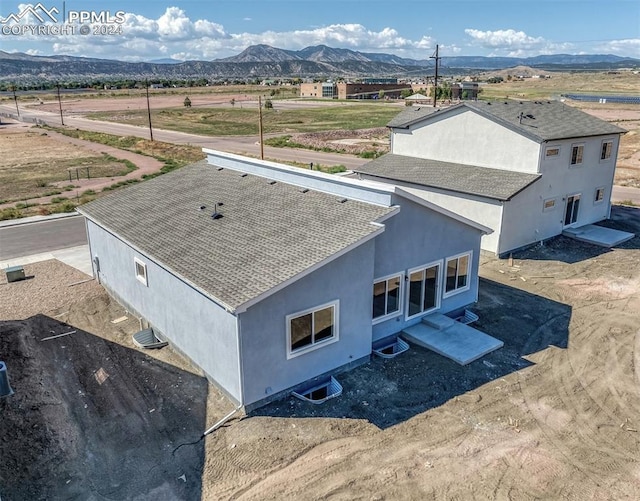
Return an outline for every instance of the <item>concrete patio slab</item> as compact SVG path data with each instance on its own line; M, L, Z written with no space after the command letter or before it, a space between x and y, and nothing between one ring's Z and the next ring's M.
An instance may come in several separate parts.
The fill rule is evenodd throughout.
M565 229L562 234L570 238L580 241L593 244L604 247L611 248L634 237L635 234L613 229L607 228L601 226L589 224L584 226L569 228Z
M503 346L503 342L467 325L457 322L450 323L438 317L450 318L440 314L428 316L429 324L424 321L418 324L404 329L401 334L403 338L410 342L428 349L448 358L462 365L466 365ZM441 329L433 326L438 324L447 326Z

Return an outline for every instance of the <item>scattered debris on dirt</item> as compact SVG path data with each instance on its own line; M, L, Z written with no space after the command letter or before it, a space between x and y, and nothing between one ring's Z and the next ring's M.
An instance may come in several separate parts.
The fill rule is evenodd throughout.
M290 397L259 409L247 417L236 416L201 441L201 433L235 407L170 347L148 354L133 348L130 335L138 329L138 320L115 303L95 284L56 288L51 283L77 280L64 265L43 262L42 267L61 267L57 274L26 267L33 280L0 285L1 302L16 294L12 309L3 309L0 325L0 357L7 365L15 394L0 401L4 424L0 432L0 491L4 499L319 499L323 498L354 499L639 499L640 395L637 390L640 342L640 236L609 250L560 237L514 255L512 262L482 255L480 298L473 310L481 318L474 326L504 341L505 347L463 367L417 346L391 360L375 358L363 366L337 376L344 389L343 395L318 407ZM605 225L640 235L640 208L616 207ZM39 288L49 292L38 295L41 311L29 302L29 294ZM39 340L71 331L76 333L47 341ZM67 299L67 291L83 291Z

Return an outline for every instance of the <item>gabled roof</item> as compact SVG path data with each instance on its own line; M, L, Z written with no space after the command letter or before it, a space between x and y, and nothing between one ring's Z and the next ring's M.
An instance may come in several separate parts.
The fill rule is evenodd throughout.
M230 311L242 310L301 276L372 238L383 230L383 226L375 222L398 212L398 207L386 207L272 181L266 178L220 168L203 161L104 197L83 206L78 210L90 219L125 241L138 251L196 288ZM211 218L217 202L225 204L217 209L224 216L218 219Z
M405 100L428 100L431 99L424 95L419 93L415 93L405 98Z
M506 100L502 101L466 101L448 108L412 107L402 111L387 124L389 128L407 128L422 122L427 123L432 119L450 114L460 110L471 110L505 127L539 142L556 140L604 135L623 134L626 130L558 101L525 101Z
M427 187L468 194L503 201L507 201L541 177L541 175L525 173L425 159L393 154L386 154L354 170L354 172L368 175L387 180L405 182Z

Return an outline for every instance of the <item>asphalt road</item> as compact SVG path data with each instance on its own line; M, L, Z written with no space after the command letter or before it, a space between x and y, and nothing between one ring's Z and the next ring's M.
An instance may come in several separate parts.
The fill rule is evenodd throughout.
M176 144L184 144L255 157L260 156L260 148L257 136L212 137L158 129L153 129L153 138L158 141ZM277 148L264 146L264 159L305 164L313 163L327 166L342 165L349 169L358 167L369 161L352 155L334 154L301 149ZM148 128L124 124L91 120L72 116L66 116L63 123L67 126L90 131L106 133L121 136L126 135L148 139L150 138L150 132ZM38 121L53 126L60 126L60 116L49 112L27 108L23 108L20 113L22 121L33 122ZM0 113L15 115L15 107L8 105L0 105Z
M0 261L58 250L87 244L87 240L84 216L75 216L58 219L35 222L0 228Z
M611 199L613 202L630 201L635 205L640 205L640 189L638 188L618 186L613 186L612 194Z

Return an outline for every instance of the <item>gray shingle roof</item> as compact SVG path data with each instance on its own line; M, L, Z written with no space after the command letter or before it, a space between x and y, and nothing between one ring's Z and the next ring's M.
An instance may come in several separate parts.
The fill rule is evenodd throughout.
M392 128L407 128L412 125L427 119L430 115L437 116L443 115L452 109L467 108L476 111L482 115L495 121L508 128L540 142L545 141L602 135L619 134L626 132L626 130L558 101L524 101L507 100L490 102L478 101L465 101L453 107L435 110L430 107L411 107L404 110L390 121L388 126ZM521 112L524 118L520 119Z
M341 203L341 197L314 191L302 192L301 188L279 182L272 184L267 179L226 169L222 170L205 162L199 162L174 172L106 196L81 207L81 212L108 230L116 234L161 265L207 293L223 305L234 310L249 301L254 300L279 285L379 230L372 222L397 209L351 200ZM219 210L223 217L215 220L211 217L216 201L224 204ZM207 206L205 210L198 210L201 205Z
M539 178L539 175L439 161L392 154L387 154L364 165L353 171L393 181L400 181L430 187L505 201L510 199Z

